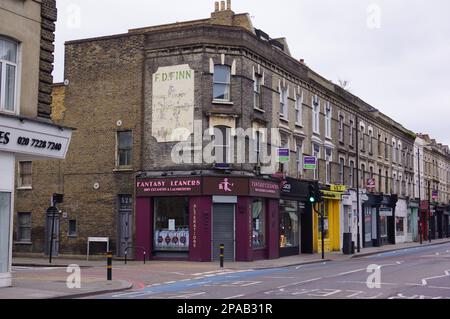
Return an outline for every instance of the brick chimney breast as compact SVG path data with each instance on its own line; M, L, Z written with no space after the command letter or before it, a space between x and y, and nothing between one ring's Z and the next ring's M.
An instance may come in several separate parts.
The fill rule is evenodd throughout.
M225 6L225 1L221 1L220 6L220 11L224 11L226 9Z
M219 10L219 3L217 0L215 3L215 12L218 12Z

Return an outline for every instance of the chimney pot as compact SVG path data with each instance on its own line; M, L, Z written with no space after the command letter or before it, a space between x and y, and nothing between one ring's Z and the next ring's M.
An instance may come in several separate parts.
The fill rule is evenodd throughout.
M219 10L219 3L217 0L215 3L215 12L218 12Z
M225 1L221 1L220 6L220 11L224 11L225 9Z
M300 59L300 63L304 64L305 60L304 59Z

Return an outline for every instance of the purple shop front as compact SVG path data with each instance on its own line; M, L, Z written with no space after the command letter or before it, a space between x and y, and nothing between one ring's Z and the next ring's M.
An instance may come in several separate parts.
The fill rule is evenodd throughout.
M225 258L229 261L248 261L279 258L279 209L280 187L278 181L245 177L229 176L176 177L166 178L141 178L136 180L136 245L145 248L148 258L153 259L185 260L201 262L209 262L219 259L219 244L225 244ZM136 250L136 257L139 261L144 259L143 252Z

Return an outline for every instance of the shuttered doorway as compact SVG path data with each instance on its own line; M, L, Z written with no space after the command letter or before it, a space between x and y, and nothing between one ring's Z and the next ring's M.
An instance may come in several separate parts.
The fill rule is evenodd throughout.
M214 204L213 209L213 260L217 262L220 258L220 250L219 248L221 244L225 244L225 252L224 257L225 261L229 261L233 262L235 259L235 204Z

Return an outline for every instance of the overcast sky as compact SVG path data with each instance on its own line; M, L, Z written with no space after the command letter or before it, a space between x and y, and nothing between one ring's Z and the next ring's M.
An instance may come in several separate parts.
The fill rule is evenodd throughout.
M286 37L292 54L297 59L303 58L309 67L337 84L340 79L350 81L349 90L353 93L380 110L412 131L428 133L439 142L450 145L450 23L448 16L450 9L450 0L370 0L232 0L233 10L238 13L247 12L252 18L254 26L265 31L272 37ZM56 41L55 82L63 81L64 41L128 32L130 28L141 27L209 17L214 7L214 0L167 0L163 1L149 0L57 0L58 14Z

